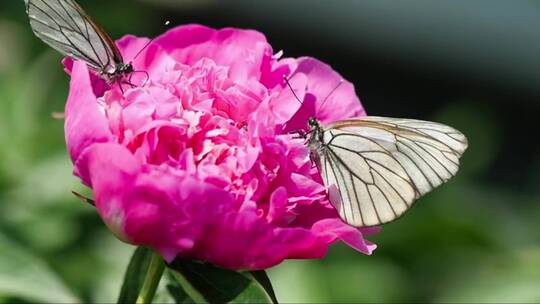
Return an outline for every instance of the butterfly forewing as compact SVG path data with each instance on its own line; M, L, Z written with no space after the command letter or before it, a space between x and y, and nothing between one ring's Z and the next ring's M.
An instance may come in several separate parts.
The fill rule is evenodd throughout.
M339 199L332 200L342 219L352 225L360 227L377 225L392 221L400 216L411 207L414 200L435 188L455 175L458 169L460 157L467 147L467 141L464 135L451 127L438 123L409 119L401 119L371 116L363 118L341 121L324 128L321 146L317 151L320 160L319 167L324 181L327 186L335 185Z
M82 9L74 0L25 0L27 11L33 31L38 37L50 46L64 55L76 59L84 61L93 69L103 74L114 73L117 63L123 63L122 56L112 40Z

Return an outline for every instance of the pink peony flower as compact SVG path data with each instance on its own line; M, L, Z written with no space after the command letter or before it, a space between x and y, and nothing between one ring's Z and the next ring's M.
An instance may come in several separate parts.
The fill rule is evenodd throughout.
M321 258L331 243L340 240L359 251L370 255L376 246L363 239L365 234L374 233L377 229L357 229L342 222L326 197L320 176L309 160L307 148L302 139L296 139L287 131L306 128L309 114L327 122L365 114L351 83L345 82L321 104L342 78L328 66L312 58L278 58L263 35L254 31L228 28L217 30L198 25L188 25L172 29L156 39L133 63L136 70L148 72L149 79L144 73L133 73L131 81L138 86L110 87L88 70L84 63L65 60L65 67L71 75L70 92L67 103L65 127L67 146L75 167L74 172L85 184L93 189L97 209L106 224L120 239L133 244L155 248L168 262L178 257L204 260L229 269L262 269L275 265L288 258ZM133 57L149 39L126 36L117 42L127 62ZM283 80L284 75L290 79L296 93L303 101L303 109Z

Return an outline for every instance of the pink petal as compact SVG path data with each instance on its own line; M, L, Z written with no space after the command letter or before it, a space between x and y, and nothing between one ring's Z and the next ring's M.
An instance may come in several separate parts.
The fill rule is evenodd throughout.
M302 74L306 76L308 80L306 91L308 95L312 95L315 100L315 117L326 124L342 119L360 116L364 116L365 112L356 94L353 84L345 80L328 65L314 58L308 57L303 57L298 59L298 66L291 77L294 78L296 74ZM307 111L311 112L310 108L312 105L306 103ZM309 103L313 102L310 98Z
M78 61L73 64L72 76L70 84L71 89L68 98L65 111L66 115L65 126L65 133L67 146L70 154L73 161L76 162L82 152L88 147L95 143L102 142L108 142L112 140L112 135L108 127L107 119L100 111L90 83L90 78L86 64L82 62ZM78 174L84 181L88 183L88 176Z
M78 171L87 173L88 179L87 183L92 188L94 192L97 210L109 228L122 240L128 240L133 237L125 233L124 225L127 211L125 207L129 196L132 191L136 176L140 170L140 165L126 148L120 145L112 143L96 143L84 151L77 163Z
M106 81L101 78L97 75L95 71L89 71L90 75L90 81L92 85L92 89L95 96L100 98L109 87L106 82ZM74 60L68 57L66 57L62 60L62 64L64 65L64 71L69 75L71 75L73 70Z
M316 233L328 243L331 243L337 240L340 240L355 249L366 254L371 254L376 249L376 245L373 244L364 240L361 230L350 226L346 224L339 219L325 219L327 220L322 220L314 224L312 230ZM374 232L370 228L369 232Z
M210 58L219 65L225 66L229 67L229 76L234 80L238 82L242 82L247 80L252 77L259 79L261 73L260 70L263 58L272 56L271 48L268 44L265 37L261 33L251 30L242 30L227 28L216 30L200 25L188 25L179 27L170 30L156 39L155 43L159 45L167 52L178 61L184 64L191 65L203 58Z

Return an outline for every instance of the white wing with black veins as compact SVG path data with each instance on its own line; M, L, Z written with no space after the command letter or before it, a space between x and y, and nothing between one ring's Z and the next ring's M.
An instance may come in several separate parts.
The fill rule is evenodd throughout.
M85 61L90 67L97 71L114 71L116 62L114 61L122 61L122 57L111 38L94 22L90 18L74 0L25 0L28 15L30 19L30 24L33 31L37 37L56 50L66 56Z
M369 116L358 119L340 121L324 129L323 147L320 151L320 169L324 182L330 189L333 184L337 189L340 197L332 202L345 222L358 227L378 225L389 222L399 217L410 208L415 200L451 178L458 171L459 159L467 147L467 139L462 133L446 125L426 121Z

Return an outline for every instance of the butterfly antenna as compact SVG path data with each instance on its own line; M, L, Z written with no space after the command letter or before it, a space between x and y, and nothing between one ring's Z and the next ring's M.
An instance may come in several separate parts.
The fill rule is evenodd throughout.
M288 78L285 76L283 76L283 78L285 82L291 91L295 98L300 104L301 105L299 110L307 111L306 109L302 107L303 103L301 99L298 96L290 83ZM291 132L293 133L297 133L303 138L305 138L305 136L303 132L303 130L298 130L296 131ZM291 120L289 120L283 125L283 129L285 129L287 125ZM307 113L308 115L310 114L308 113Z
M322 109L322 107L333 93L344 83L344 79L340 79L340 81L338 83L330 92L325 98L321 104L320 103L319 109Z
M138 52L132 59L133 62L148 46L153 42L155 38L153 38L149 40Z
M152 43L155 39L155 37L151 39L138 51L138 53L133 57L132 61L133 61ZM168 27L170 23L170 21L168 20L164 23L165 27Z
M303 105L303 103L300 99L296 94L290 83L288 78L285 76L283 76L283 78L285 82L298 102L302 105Z

